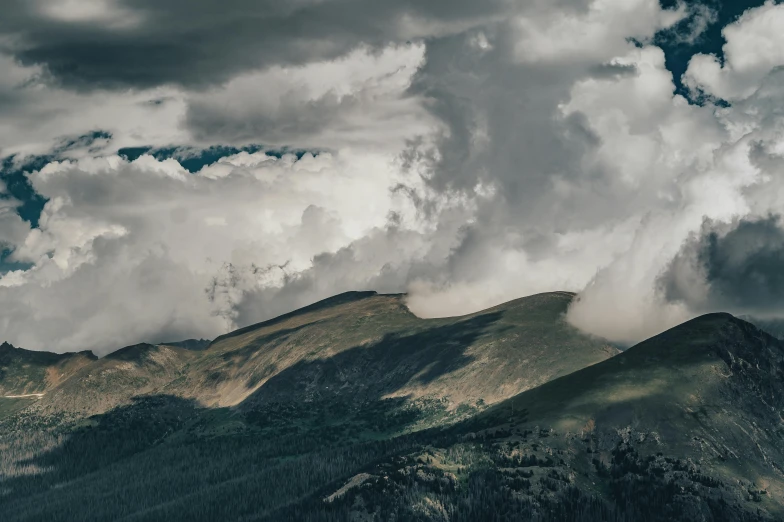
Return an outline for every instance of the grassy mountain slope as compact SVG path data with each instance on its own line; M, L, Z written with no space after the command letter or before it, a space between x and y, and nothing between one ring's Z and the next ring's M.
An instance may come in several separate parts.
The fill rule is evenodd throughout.
M9 358L12 362L0 367L3 388L15 393L46 393L37 405L44 411L88 415L107 411L137 395L163 393L196 400L207 406L239 406L247 410L285 402L295 404L347 399L356 402L423 398L441 401L443 407L494 403L556 377L613 356L618 351L603 341L582 334L564 321L563 315L573 295L559 292L526 297L468 316L443 319L420 319L407 310L403 295L380 295L373 292L348 292L271 320L221 336L205 348L193 349L173 343L157 345L143 344L127 347L99 359L84 354L60 355L7 348L0 353L23 354Z
M28 395L42 393L70 377L80 368L89 364L96 359L90 352L63 354L26 350L14 347L6 342L0 345L0 396L13 395Z
M195 352L183 348L161 345L139 344L123 348L104 357L82 366L67 379L47 391L35 405L40 412L53 413L67 413L71 416L86 416L104 412L121 404L128 404L134 396L158 393L167 385L181 376L186 364L197 356Z
M784 343L729 314L712 314L689 321L611 358L606 343L580 335L562 321L571 294L555 293L532 296L465 317L425 320L410 315L399 296L352 292L219 338L203 352L140 344L100 360L52 389L33 407L0 420L0 509L3 520L198 520L341 521L345 520L498 521L784 521ZM48 422L46 404L60 410L87 408L79 420ZM84 397L76 407L65 400L69 397ZM142 390L134 399L127 390Z
M420 319L409 312L404 303L404 296L357 292L341 295L271 321L252 326L219 338L188 368L188 379L172 387L212 405L235 405L244 401L244 407L265 402L298 402L350 397L354 400L373 400L392 397L448 397L452 403L496 402L559 376L610 357L618 352L604 341L588 337L567 324L562 317L573 295L557 292L520 299L468 316L444 319Z
M97 360L47 392L34 407L0 421L0 512L5 520L98 520L115 519L150 520L173 519L202 520L277 517L285 507L310 499L376 461L418 448L417 429L463 418L493 402L617 353L603 341L582 335L565 323L562 316L573 295L559 292L532 296L465 317L423 320L408 312L401 296L350 292L215 340L206 350L196 351L161 345L137 345Z
M725 434L733 423L723 412L727 411L740 412L758 420L767 419L777 426L781 419L777 413L784 405L784 349L778 340L748 323L726 314L710 314L690 321L630 348L620 356L546 384L527 394L522 394L485 413L482 419L500 421L507 411L525 411L529 420L546 423L561 431L578 431L589 420L597 427L636 423L658 426L662 440L679 438L681 431L711 425Z
M784 344L752 325L726 314L711 314L693 320L650 339L609 360L556 379L494 406L447 433L434 433L422 451L372 469L364 490L355 487L334 510L357 516L373 511L362 506L376 505L386 492L384 515L437 520L445 513L459 513L466 503L486 505L489 513L503 512L513 519L531 517L538 512L544 519L613 520L784 520ZM323 519L314 506L304 519Z

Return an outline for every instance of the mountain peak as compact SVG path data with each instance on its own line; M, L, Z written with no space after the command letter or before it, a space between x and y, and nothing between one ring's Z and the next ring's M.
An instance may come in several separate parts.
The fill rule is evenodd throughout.
M732 397L746 397L757 409L762 396L769 405L784 403L784 343L751 324L728 313L710 313L692 319L638 344L618 355L545 384L533 390L525 392L494 408L497 412L509 410L525 411L530 418L575 429L576 419L606 419L618 424L637 421L643 418L656 418L658 423L664 423L664 419L678 417L686 404L696 402L687 409L700 408L703 402L713 406ZM489 411L486 417L498 419L495 412ZM738 404L732 403L732 407L739 408Z
M127 346L108 354L103 358L108 359L128 361L134 361L139 359L156 348L156 345L145 343L138 343L138 344Z
M208 339L186 339L186 340L167 342L157 343L158 346L167 346L186 349L187 350L196 351L200 351L208 348L212 341Z
M267 320L238 329L218 337L211 344L215 344L228 338L235 337L263 327L271 326L291 318L324 309L363 300L372 297L380 295L375 291L349 291L323 299L314 303ZM397 297L404 294L385 294Z
M690 359L703 357L707 354L725 357L727 353L736 356L756 358L764 352L774 350L766 356L776 358L775 352L782 353L782 342L754 325L725 312L715 312L696 317L629 348L624 354L629 358L652 358L656 360L671 359L673 363L680 361L684 364Z

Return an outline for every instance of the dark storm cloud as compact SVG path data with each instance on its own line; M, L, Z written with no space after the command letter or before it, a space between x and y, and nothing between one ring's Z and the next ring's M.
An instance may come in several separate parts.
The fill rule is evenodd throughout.
M784 232L780 215L772 215L761 219L743 219L733 225L721 224L706 221L700 233L690 238L661 277L660 284L668 300L684 302L698 310L711 309L729 310L738 313L769 313L784 308Z
M590 69L593 77L602 79L607 78L614 78L637 75L638 71L635 65L631 64L622 64L607 63L598 65Z
M261 139L267 143L287 143L294 139L315 135L325 130L333 123L340 120L341 116L357 108L361 103L353 96L338 96L332 91L313 101L303 97L288 96L276 111L260 111L249 108L242 118L228 112L220 104L195 101L189 105L185 123L196 140L207 141L218 136L224 141L235 143L252 141Z
M0 34L8 36L3 50L25 65L43 65L48 74L64 85L79 88L106 87L149 87L164 84L203 86L221 82L243 71L276 64L297 64L340 56L361 44L380 46L390 41L429 35L462 27L500 15L509 4L503 0L481 2L457 1L420 2L415 0L390 0L371 2L355 0L299 0L282 2L269 0L241 0L229 2L206 0L107 0L103 12L93 15L87 13L79 19L63 20L46 13L41 2L10 0L4 3Z
M429 108L449 129L437 142L438 153L431 165L429 183L440 192L449 189L470 191L479 184L493 185L498 195L480 217L490 229L501 230L509 222L526 223L536 228L541 222L559 229L578 223L585 227L605 217L611 210L602 198L606 191L607 175L582 163L585 154L600 145L600 140L580 111L562 117L558 105L569 99L571 86L576 79L587 76L616 75L634 75L634 67L590 64L519 63L514 54L515 35L512 28L501 24L483 29L493 43L492 49L484 50L471 47L472 32L437 39L429 42L425 63L417 73L411 91L430 100ZM555 190L555 180L564 180L573 187L572 196L580 201L569 200ZM582 213L575 217L576 208Z

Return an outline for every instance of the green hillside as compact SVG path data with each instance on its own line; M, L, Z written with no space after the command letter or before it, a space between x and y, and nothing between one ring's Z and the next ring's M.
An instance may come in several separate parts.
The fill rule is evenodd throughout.
M416 432L428 427L453 423L519 392L618 353L604 341L581 334L563 320L573 294L559 292L528 297L464 317L424 320L409 313L402 296L366 292L343 294L286 315L218 338L205 350L191 350L165 345L135 345L93 362L44 394L33 406L0 422L0 432L7 434L0 468L4 476L0 510L24 520L116 519L126 515L140 518L224 519L250 512L273 514L296 499L305 498L378 459L417 447ZM262 487L269 491L259 498L258 489Z
M432 424L460 417L547 381L615 355L618 351L602 340L586 336L565 322L564 315L573 295L562 292L534 295L463 317L440 319L420 319L407 310L404 295L380 295L373 292L348 292L271 320L221 336L205 348L189 349L175 343L152 345L145 343L120 349L101 359L81 354L76 356L14 350L25 355L27 362L9 365L6 389L42 394L36 406L40 412L65 415L72 419L105 412L140 395L165 394L193 400L206 407L235 407L260 419L285 409L298 408L306 418L319 409L353 410L345 413L357 414L357 407L388 408L391 404L431 412ZM69 374L52 370L68 366ZM81 364L64 363L73 359Z
M453 513L446 520L470 520L468 505L476 512L506 514L501 520L533 518L537 512L544 520L784 520L784 344L750 324L726 314L710 314L688 322L644 342L611 359L550 382L502 402L449 431L433 433L422 450L372 469L364 491L352 490L342 504L345 515L363 513L354 506L385 501L384 514L439 521L439 513ZM314 508L304 519L321 520L320 508ZM433 485L445 482L452 485L445 489Z
M295 402L328 400L350 397L353 401L397 397L430 397L447 398L451 404L493 403L557 377L615 355L618 351L602 340L588 337L567 324L563 317L573 296L567 293L542 294L517 300L468 316L444 319L419 319L406 309L403 295L379 295L372 292L357 292L340 295L285 316L220 337L189 366L187 379L168 389L210 405L232 406L243 402L244 408L267 402Z
M221 337L204 349L138 344L87 364L37 398L4 399L0 412L0 515L4 521L112 520L423 521L772 521L784 519L784 343L729 314L713 314L694 319L618 354L604 341L583 335L563 321L572 294L558 292L531 296L463 317L424 320L410 314L401 295L347 293Z

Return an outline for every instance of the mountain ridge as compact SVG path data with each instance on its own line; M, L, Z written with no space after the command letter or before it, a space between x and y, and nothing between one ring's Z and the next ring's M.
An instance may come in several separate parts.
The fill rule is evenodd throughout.
M556 372L605 358L618 352L604 341L590 338L567 324L563 317L572 296L558 293L536 294L465 316L424 320L411 313L405 304L403 294L380 294L367 292L341 295L275 319L247 327L232 335L216 338L196 365L213 361L212 377L220 385L228 380L236 383L231 390L224 387L223 395L235 403L243 400L277 374L279 369L300 365L302 373L310 375L307 386L325 393L327 387L357 389L352 383L369 381L365 374L377 359L387 361L378 375L368 383L371 387L393 376L395 367L409 376L399 389L386 392L399 395L405 391L416 396L431 393L437 379L430 378L450 367L452 379L449 387L453 394L463 393L465 400L476 400L476 382L459 381L460 365L473 368L486 358L513 357L508 362L516 361L522 354L514 346L520 346L539 357L548 357L547 345L554 349L575 350L571 360L552 360L550 364L536 362L545 379ZM521 381L514 385L515 378L541 382L532 375L520 376L491 376L491 382L514 386L530 386ZM496 400L487 388L485 401ZM445 395L448 391L442 386L436 394ZM415 378L414 367L425 373ZM583 355L579 353L582 348L595 351ZM503 364L495 362L492 368L501 368ZM528 364L521 360L520 372ZM237 361L244 365L237 371ZM419 387L411 378L424 385ZM302 346L310 346L306 353ZM436 365L425 370L427 364Z
M563 317L574 294L563 292L542 293L518 299L464 316L430 319L419 318L408 310L405 294L383 294L369 291L342 293L268 320L245 327L216 338L203 349L189 349L176 343L160 344L140 343L122 348L100 358L93 358L68 380L53 387L37 386L46 393L36 405L49 411L89 412L95 414L128 401L135 394L164 392L195 399L209 406L239 406L252 409L271 402L290 402L351 395L372 401L394 397L446 399L451 409L460 404L492 403L564 373L614 355L618 351L603 340L587 336L566 323Z
M210 344L219 342L229 338L244 334L251 331L268 326L272 326L288 319L329 306L338 305L379 295L402 296L406 294L380 294L375 291L348 291L315 302L305 306L266 320L243 327L237 329L217 337Z
M564 320L574 294L562 292L536 294L457 318L420 319L408 311L402 295L365 292L338 296L216 339L204 350L141 343L94 361L35 399L0 399L0 509L7 520L132 519L141 520L248 520L333 522L340 520L521 520L593 522L737 521L774 522L784 517L784 344L753 325L726 313L706 314L661 333L622 352L603 341L580 333Z

